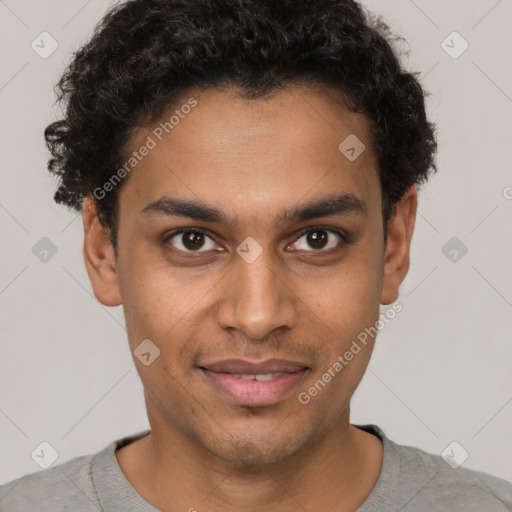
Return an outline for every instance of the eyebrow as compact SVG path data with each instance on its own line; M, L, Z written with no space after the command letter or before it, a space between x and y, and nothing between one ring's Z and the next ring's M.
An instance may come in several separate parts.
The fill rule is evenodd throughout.
M367 215L367 204L352 193L343 193L339 195L333 195L301 205L295 207L289 211L285 209L283 214L275 220L277 226L284 224L337 215L360 214ZM220 210L199 201L186 200L169 197L165 195L145 206L139 213L144 214L155 213L172 217L176 216L189 218L205 222L219 223L231 227L236 226L236 218L230 217Z

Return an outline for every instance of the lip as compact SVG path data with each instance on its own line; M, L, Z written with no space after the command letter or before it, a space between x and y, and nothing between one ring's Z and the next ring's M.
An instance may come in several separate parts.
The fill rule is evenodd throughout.
M254 362L238 359L230 359L198 366L200 370L210 383L230 398L230 400L240 405L253 406L262 406L271 405L279 401L296 386L299 381L309 369L306 365L298 362L281 359L271 359L258 362ZM281 374L269 380L264 381L250 380L243 380L234 376L242 374L252 375L277 373Z
M200 367L214 372L236 374L260 374L284 372L290 373L300 371L308 366L304 364L296 361L281 359L270 359L254 362L242 359L228 359L199 365Z

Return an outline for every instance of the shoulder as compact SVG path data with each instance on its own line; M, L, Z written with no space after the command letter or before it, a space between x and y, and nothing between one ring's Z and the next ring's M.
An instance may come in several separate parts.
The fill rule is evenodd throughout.
M440 455L430 453L418 448L393 443L399 457L399 480L405 487L410 489L410 504L411 510L418 510L413 503L420 504L427 509L453 511L461 510L470 511L492 510L494 512L502 512L512 511L512 483L489 474L453 464L454 468Z
M28 474L0 486L0 512L67 512L71 510L75 512L97 512L103 510L102 501L113 498L116 503L124 498L124 489L131 489L116 461L115 450L149 434L150 430L145 430L113 441L97 453L79 456L61 464L38 472ZM125 488L117 489L118 484L125 482ZM112 498L112 492L118 493Z
M91 462L95 454L77 457L67 462L38 472L27 474L0 486L0 512L26 512L36 510L40 512L62 512L72 510L79 512L97 511L102 510L95 492L90 473Z
M433 454L416 447L399 444L390 439L376 424L354 425L379 437L384 447L382 467L377 481L372 491L357 512L378 512L398 509L402 512L429 512L434 510L438 512L480 512L484 511L501 512L512 512L512 483L483 472L469 469L455 463L457 453L450 452L451 459L445 454L450 464L439 454Z

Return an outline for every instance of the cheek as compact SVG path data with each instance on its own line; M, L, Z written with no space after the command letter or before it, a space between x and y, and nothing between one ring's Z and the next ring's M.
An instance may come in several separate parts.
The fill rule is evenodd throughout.
M356 337L363 330L377 320L379 315L381 279L376 261L358 251L356 255L340 265L329 274L319 279L310 281L303 289L308 291L303 296L306 303L311 311L307 313L320 328L324 332L331 338L335 335L339 335L338 340L339 348L346 343L349 338Z
M314 381L327 379L327 384L322 388L317 406L334 401L339 404L348 405L351 397L365 372L371 356L374 345L371 328L379 318L378 273L371 270L370 266L361 261L357 264L348 265L337 273L335 278L329 279L327 285L311 294L311 303L315 305L314 314L308 314L312 322L311 328L317 338L317 343L323 347L323 353L321 361L316 369Z
M191 312L211 286L208 279L191 279L182 272L171 267L164 257L151 258L146 255L140 255L138 259L135 255L122 269L120 279L120 290L127 323L132 329L148 331L138 333L146 336L150 333L156 337L160 337L170 330Z
M197 352L197 340L205 340L198 334L211 314L211 305L208 299L215 291L215 283L219 280L212 275L193 279L176 269L171 269L168 263L164 261L152 262L147 258L143 265L132 264L124 269L123 274L130 278L122 283L122 299L129 343L137 369L144 383L151 390L156 390L163 386L166 390L179 388L190 377L188 369L194 364L193 358ZM149 366L145 366L138 361L134 352L142 341L147 339L151 340L160 351L157 359Z

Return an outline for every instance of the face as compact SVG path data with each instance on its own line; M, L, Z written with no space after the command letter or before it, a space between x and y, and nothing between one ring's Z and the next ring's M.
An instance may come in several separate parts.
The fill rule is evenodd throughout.
M126 178L119 195L118 261L113 259L112 251L104 252L93 202L84 203L85 249L86 263L97 298L106 305L123 304L131 353L144 352L145 363L133 356L143 385L152 434L175 432L216 457L236 463L267 463L283 460L320 440L336 423L348 423L349 402L367 366L375 340L370 337L340 372L335 363L348 351L360 334L379 319L379 305L393 303L408 266L408 250L414 222L416 189L412 188L390 227L388 243L384 246L380 186L366 118L345 109L335 92L304 87L290 87L268 98L255 100L236 99L230 90L188 91L182 105L193 97L197 103L191 109L176 107L152 125L137 130L129 143L129 152L153 146ZM337 147L353 134L366 146L356 159L350 150L344 153ZM181 112L168 134L159 124L168 120L176 108ZM331 379L321 377L330 370Z

